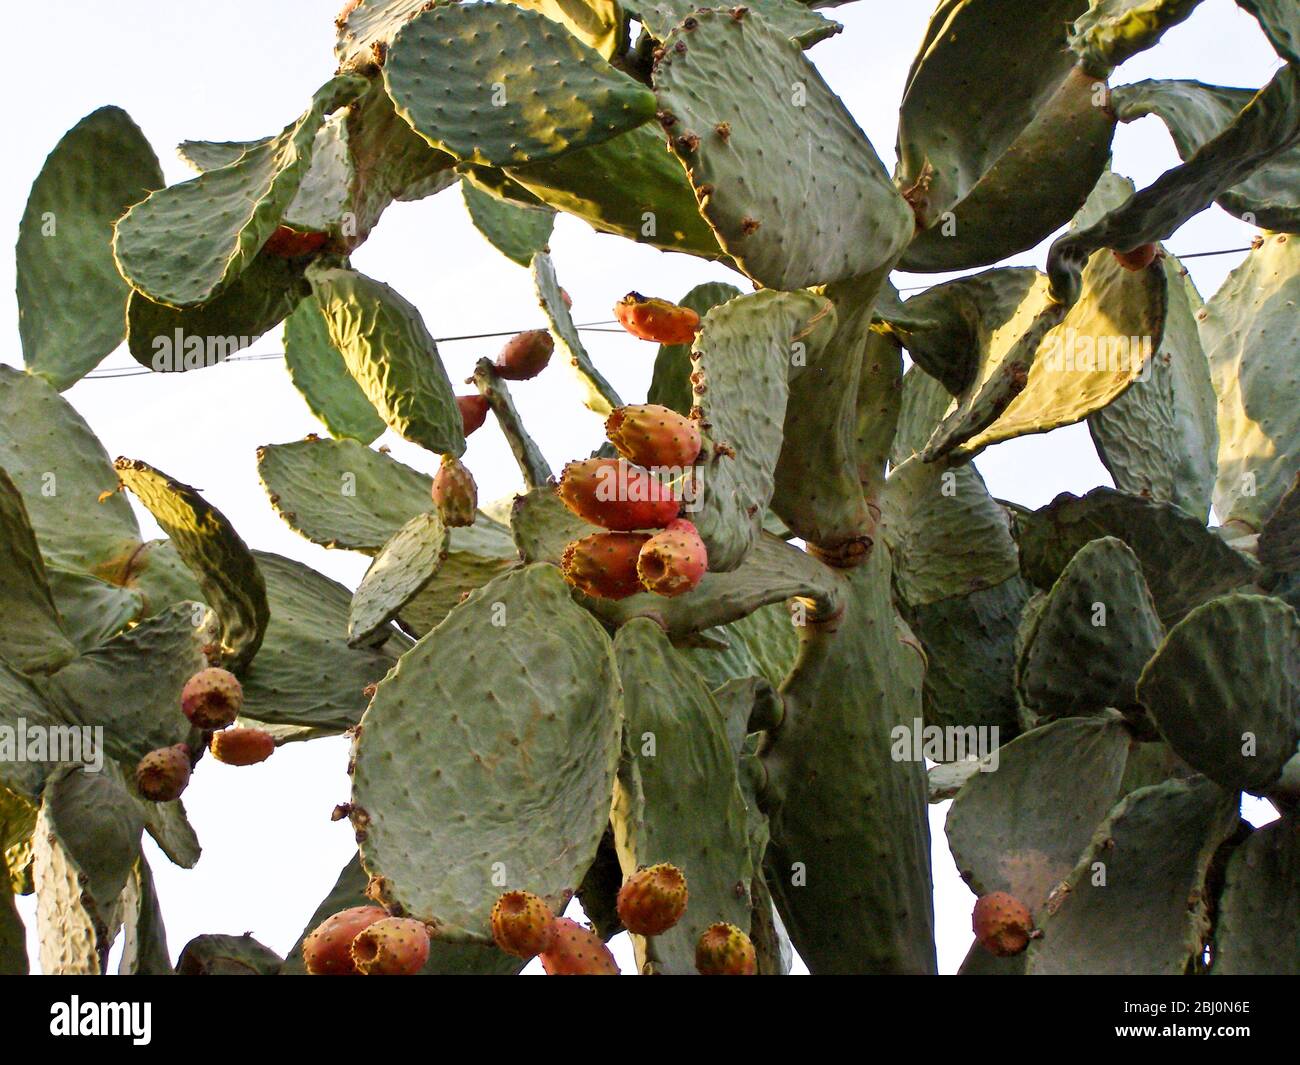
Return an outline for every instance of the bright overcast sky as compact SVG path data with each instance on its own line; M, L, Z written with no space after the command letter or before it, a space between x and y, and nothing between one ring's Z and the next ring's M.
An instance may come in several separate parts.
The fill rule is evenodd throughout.
M108 103L126 108L150 139L171 183L193 176L172 150L181 139L249 139L278 131L304 109L311 93L333 73L333 18L342 0L130 0L49 0L5 6L11 87L9 161L0 172L2 223L14 239L33 177L61 135L84 115ZM205 850L195 871L175 868L147 841L174 956L194 934L249 932L277 952L286 953L354 850L348 822L330 823L330 810L348 796L346 741L335 739L284 747L265 765L237 770L205 758L184 798ZM232 363L196 373L84 380L66 393L111 453L143 459L198 489L227 515L250 545L299 559L354 587L368 559L317 547L293 534L272 511L255 475L255 447L322 431L277 361ZM427 201L393 206L353 263L415 301L436 338L542 327L528 273L493 250L470 225L457 187ZM846 28L808 53L833 89L841 95L887 165L892 166L897 103L932 4L920 0L891 4L862 0L826 13ZM743 281L723 267L594 234L584 223L561 215L551 245L559 279L573 298L576 322L607 320L613 303L630 289L675 299L703 280ZM1190 78L1222 85L1261 87L1279 64L1254 22L1230 0L1208 0L1156 48L1117 70L1113 85L1148 78ZM1110 482L1082 425L993 447L978 462L993 495L1031 506ZM580 406L577 387L558 365L514 390L522 415L554 468L592 451L602 438L600 420ZM970 894L957 877L941 829L946 805L932 808L940 970L954 972L970 944ZM630 400L644 396L656 348L620 334L588 333L587 344L603 374ZM1162 124L1150 117L1117 131L1114 168L1145 185L1178 160ZM485 501L508 495L520 486L516 467L492 421L471 440L466 458ZM1243 247L1254 231L1214 207L1187 224L1167 244L1178 254ZM453 382L465 379L479 356L495 354L499 340L441 344ZM1194 259L1187 266L1207 299L1241 255ZM21 365L14 302L3 304L4 361ZM437 458L388 435L395 456L431 474ZM1012 262L1044 266L1046 244ZM279 351L278 329L251 350ZM7 257L0 282L13 292L13 260ZM897 275L899 287L928 283L936 278ZM104 366L136 366L121 349ZM30 897L19 902L31 933L33 905ZM620 960L630 972L630 947L615 943Z

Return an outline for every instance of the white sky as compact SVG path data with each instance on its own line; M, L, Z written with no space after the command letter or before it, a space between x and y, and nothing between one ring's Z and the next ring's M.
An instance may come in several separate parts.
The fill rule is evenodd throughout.
M60 136L87 113L110 102L125 108L151 139L170 183L193 176L172 150L181 139L247 139L280 131L333 71L333 17L342 0L130 0L47 0L40 4L7 4L5 20L11 86L9 161L0 171L0 223L14 238L31 182ZM180 871L148 843L174 958L194 934L248 932L278 952L286 953L354 850L349 825L328 820L333 806L348 797L346 743L339 739L289 745L262 766L238 769L203 760L184 798L205 850L196 870ZM141 458L199 489L231 519L249 545L299 559L353 587L368 561L355 553L326 551L296 536L275 516L256 478L255 448L322 431L276 361L235 363L188 374L82 381L66 394L113 454ZM394 205L353 261L357 268L391 284L418 305L435 337L544 327L527 272L499 255L472 229L455 188L422 203ZM809 52L829 84L842 96L888 166L892 167L897 106L905 76L933 5L913 0L906 4L856 3L825 13L845 24L845 31ZM561 215L551 245L559 279L573 298L576 322L608 319L613 303L630 289L675 299L706 279L744 283L723 267L595 234L583 223ZM1190 20L1115 74L1113 85L1150 77L1193 78L1215 84L1259 87L1279 64L1254 22L1230 0L1206 0ZM977 463L993 495L1031 506L1110 482L1082 425L993 447ZM580 406L574 383L557 364L538 379L513 389L523 417L554 468L595 448L603 438L600 420ZM968 949L971 895L956 875L941 829L946 804L932 809L940 970L953 973ZM645 396L656 346L615 334L588 333L585 340L598 366L630 403ZM1162 124L1152 117L1118 130L1114 167L1144 186L1178 160ZM466 459L486 501L510 494L521 484L513 461L492 420L471 439ZM1243 247L1255 232L1215 207L1192 220L1166 243L1176 253ZM454 382L466 378L478 357L495 354L499 341L447 343L440 350ZM1207 298L1241 255L1191 260L1191 274ZM0 306L0 334L9 338L2 360L21 366L15 303ZM395 457L432 474L437 458L388 435ZM1010 261L1043 267L1047 244ZM13 292L13 260L0 262L0 285ZM894 283L906 287L943 278L899 274ZM110 356L103 366L136 366L124 349ZM280 351L278 329L251 351ZM630 948L615 943L624 971L631 971ZM31 898L19 902L31 932Z

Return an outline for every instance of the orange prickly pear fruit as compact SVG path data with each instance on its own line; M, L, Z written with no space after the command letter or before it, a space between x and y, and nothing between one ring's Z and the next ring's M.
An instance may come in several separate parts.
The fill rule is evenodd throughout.
M457 405L460 411L463 423L463 433L467 437L481 427L484 423L490 406L488 400L482 395L456 396Z
M137 789L144 798L156 802L168 802L177 799L185 789L190 779L192 768L192 761L189 749L185 743L150 751L138 763L135 777Z
M477 487L469 470L453 455L444 455L432 485L432 498L437 507L445 525L453 528L474 525L477 511Z
M181 708L186 717L195 727L205 730L223 729L235 721L242 706L243 697L242 688L237 678L225 669L211 667L202 670L190 677L182 689L181 698Z
M560 498L573 513L596 525L619 531L664 527L677 517L681 504L679 492L672 486L657 479L650 472L623 459L594 458L569 463L563 470L558 489Z
M427 928L422 921L408 918L386 917L365 927L352 941L350 951L353 964L362 975L408 976L418 974L428 959L430 940Z
M274 737L268 732L255 728L232 728L214 733L209 744L210 751L219 762L235 766L246 766L256 764L266 760L274 751L276 745Z
M990 953L1000 957L1013 956L1024 951L1033 935L1034 925L1032 916L1028 908L1015 897L1005 892L993 892L978 899L973 910L972 925L977 941Z
M360 932L376 922L387 918L387 912L379 906L365 905L343 910L330 916L307 935L303 942L303 956L308 975L359 975L350 953L352 942Z
M555 917L548 905L539 897L529 892L516 890L504 894L499 897L491 912L490 923L493 937L499 949L521 958L531 959L549 948L555 935Z
M650 538L650 534L625 532L603 532L593 534L568 544L562 556L561 565L566 580L581 591L596 598L620 600L643 590L638 573L638 556L643 546Z
M538 375L548 364L554 349L554 339L548 331L540 329L520 333L510 339L501 350L495 364L495 370L501 378L513 381L528 380Z
M669 524L665 530L651 537L641 548L637 563L638 576L645 589L659 595L673 597L692 590L699 584L708 568L707 549L695 526L685 519L677 519Z
M1114 256L1121 266L1130 271L1140 271L1145 269L1157 258L1158 248L1155 243L1148 243L1126 252L1113 251Z
M599 936L576 922L566 918L557 918L554 924L554 938L548 949L540 954L542 965L547 975L619 975L619 970L613 956Z
M327 233L311 231L299 231L281 224L264 245L263 250L268 254L285 259L296 258L316 252L326 244L329 238Z
M636 871L623 885L617 897L617 911L628 932L645 936L659 935L671 928L679 921L687 908L688 894L686 880L680 869L669 863L661 863Z
M695 960L697 971L705 975L757 975L757 962L755 949L748 935L734 925L723 923L716 923L708 928L700 937L697 943Z
M686 344L692 342L699 327L700 317L696 311L656 298L648 298L636 292L630 292L614 306L615 317L628 332L639 338L666 344Z
M644 467L684 467L693 464L700 454L702 440L698 422L657 403L618 407L607 418L605 427L608 439L625 458Z

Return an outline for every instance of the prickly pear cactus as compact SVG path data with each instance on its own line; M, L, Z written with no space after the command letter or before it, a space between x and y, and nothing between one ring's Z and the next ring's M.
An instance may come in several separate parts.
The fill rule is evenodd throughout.
M893 174L816 65L816 45L843 27L795 0L700 8L677 0L352 0L337 19L338 72L260 140L182 144L197 176L167 187L146 136L120 108L97 109L61 138L35 179L16 247L23 368L0 366L0 973L102 973L118 940L125 973L517 973L534 950L548 974L616 972L606 941L629 926L641 973L786 974L796 954L813 973L931 973L937 970L928 802L951 801L945 834L961 877L984 899L963 973L1300 973L1300 616L1300 332L1300 15L1294 5L1240 0L1278 52L1279 68L1259 91L1174 80L1111 86L1117 66L1196 13L1184 2L941 0L903 87ZM355 855L285 960L249 936L206 935L170 950L142 838L188 869L200 850L178 796L205 750L232 766L248 761L183 714L181 691L203 669L217 670L228 716L262 758L282 744L348 734ZM153 466L167 451L113 460L62 395L121 343L151 371L198 372L282 324L288 375L328 434L259 448L255 467L274 511L305 540L370 558L355 590L245 542L214 501ZM350 260L393 202L426 199L459 182L471 222L511 262L529 271L550 332L515 340L542 353L526 367L483 359L458 397L420 310ZM560 212L649 247L693 255L731 273L669 301L631 292L613 312L631 334L660 344L646 394L621 399L585 346L548 242ZM1085 422L1114 483L1031 511L993 498L973 461L996 444ZM512 400L556 348L579 402L607 421L609 439L557 477ZM1161 241L1212 203L1265 229L1220 290L1204 300ZM1109 169L1116 127L1150 114L1168 126L1182 162L1142 190ZM520 492L479 509L463 457L489 413L519 464ZM630 917L623 882L667 862L684 878L670 924L648 928ZM894 270L964 272L903 301L888 279ZM496 927L505 893L528 902L528 950ZM388 430L427 453L415 469L374 444ZM1244 792L1270 802L1279 819L1257 830L1240 818ZM34 892L38 957L28 958L16 897ZM998 265L1061 230L1040 268ZM144 540L127 494L154 516L166 539ZM457 471L456 506L434 471ZM576 897L595 930L563 916Z

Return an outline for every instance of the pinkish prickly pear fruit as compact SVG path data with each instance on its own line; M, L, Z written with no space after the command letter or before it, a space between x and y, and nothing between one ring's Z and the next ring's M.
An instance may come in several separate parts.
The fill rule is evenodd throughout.
M757 975L756 953L751 940L743 931L733 925L725 923L716 923L708 928L697 941L695 958L697 971L704 975Z
M1158 248L1155 243L1148 243L1126 252L1113 251L1114 258L1127 270L1136 272L1146 269L1157 258Z
M1015 897L1005 892L993 892L979 898L973 908L972 925L977 941L991 954L1001 957L1014 956L1024 951L1033 935L1034 925L1032 916L1028 908Z
M458 459L451 455L444 455L432 485L432 498L437 507L445 525L453 528L474 525L477 509L477 488L471 473Z
M157 749L146 754L138 763L135 776L137 789L143 798L156 802L168 802L177 799L185 789L190 779L192 768L192 760L187 744L178 744L173 746Z
M328 917L304 938L302 950L306 969L309 975L359 975L351 955L352 942L365 928L389 916L384 909L377 906L364 905L343 910Z
M210 751L217 760L225 764L236 766L246 766L263 762L274 752L276 744L273 736L264 730L255 728L233 728L214 733L209 744Z
M418 974L428 959L430 944L428 930L422 921L408 918L386 917L369 925L356 935L351 945L351 958L358 971L364 975L406 976Z
M517 957L531 959L546 950L553 943L555 918L549 906L539 897L529 892L516 890L500 895L491 912L490 922L493 938L500 949Z
M329 240L328 234L321 232L296 230L281 224L263 246L263 251L272 256L289 259L311 254L321 249Z
M639 552L651 536L645 533L603 532L590 535L567 545L562 556L561 565L566 581L586 594L598 598L618 600L643 591L637 569Z
M539 329L520 333L510 339L501 350L495 364L495 370L502 379L513 381L528 380L538 375L548 364L554 349L554 339L548 331Z
M593 524L617 531L663 527L676 518L680 508L680 498L674 486L657 479L648 471L621 459L594 458L569 463L563 470L558 489L560 497L572 512Z
M181 707L185 715L195 727L205 730L224 729L235 721L242 706L243 695L240 683L233 674L221 668L212 667L200 671L189 678L181 692Z
M700 324L700 316L693 310L661 299L645 297L635 292L630 292L614 306L615 317L628 332L639 338L666 344L688 344L692 342Z
M554 921L552 943L540 956L544 970L549 975L619 975L619 970L612 954L601 939L595 933L570 919L561 917Z
M679 921L687 908L688 894L686 880L680 869L669 863L661 863L636 871L623 885L617 897L617 911L628 932L645 936L659 935L671 928Z
M645 404L617 408L609 415L605 426L608 439L625 458L644 467L670 467L679 468L689 466L698 458L702 444L700 429L696 421L658 404Z
M456 396L456 400L463 422L463 434L467 437L483 426L490 406L488 400L482 395Z
M676 519L664 531L651 537L641 549L638 559L638 576L644 588L657 594L669 597L680 595L693 589L699 584L707 570L707 550L694 525L685 519Z
M567 308L571 309L573 305L573 302L571 297L564 288L560 288L560 294L562 301Z

